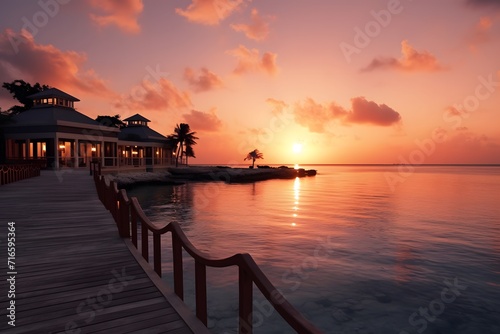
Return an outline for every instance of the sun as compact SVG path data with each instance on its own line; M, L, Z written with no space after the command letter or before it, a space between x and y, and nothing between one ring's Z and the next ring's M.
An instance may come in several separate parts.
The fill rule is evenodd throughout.
M293 152L297 154L302 152L303 146L301 143L294 143L292 148Z

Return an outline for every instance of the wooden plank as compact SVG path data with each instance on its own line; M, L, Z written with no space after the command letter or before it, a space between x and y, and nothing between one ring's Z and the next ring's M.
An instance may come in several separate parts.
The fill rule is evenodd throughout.
M164 292L169 291L164 282L151 276L151 269L148 264L138 261L136 254L131 253L129 245L120 238L113 218L98 199L93 181L87 171L70 170L66 171L42 171L41 176L5 185L0 188L0 222L5 225L0 228L0 239L6 240L7 222L14 221L16 229L16 327L11 327L4 321L0 322L0 333L22 333L63 332L67 329L81 329L81 333L117 332L208 333L179 301ZM9 300L3 292L0 296L0 317L5 320ZM0 271L7 272L5 251L0 257ZM172 297L175 307L171 304Z

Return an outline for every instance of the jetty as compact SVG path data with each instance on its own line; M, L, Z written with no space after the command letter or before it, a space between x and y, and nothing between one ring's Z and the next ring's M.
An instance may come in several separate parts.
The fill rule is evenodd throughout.
M117 232L113 217L103 206L97 195L94 183L87 170L61 170L57 171L40 171L42 175L0 186L0 223L0 238L3 245L0 267L2 274L1 313L0 332L5 333L170 333L209 333L207 329L140 256L134 256ZM8 222L15 234L13 267L8 268L7 250ZM12 279L6 284L6 277Z
M3 209L0 213L0 221L5 223L0 232L0 238L9 242L7 251L3 253L0 269L6 276L6 291L0 295L1 315L0 332L11 333L198 333L208 333L206 267L237 267L239 288L238 333L249 334L253 333L253 288L257 287L270 304L296 333L322 333L297 311L271 283L249 254L239 253L219 260L199 251L187 238L178 224L173 222L161 227L151 223L136 198L129 199L124 189L118 190L116 182L108 182L101 173L101 163L95 163L90 171L79 169L68 169L43 171L39 174L26 172L20 173L0 188L0 202ZM195 266L195 310L190 310L184 302L183 251L193 258ZM162 279L162 256L161 235L171 233L174 283L172 290Z

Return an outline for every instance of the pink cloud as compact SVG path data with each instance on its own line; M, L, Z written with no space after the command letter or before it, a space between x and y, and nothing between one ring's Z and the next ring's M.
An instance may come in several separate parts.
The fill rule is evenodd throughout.
M206 112L191 110L190 113L184 114L182 115L184 119L190 126L190 127L196 131L201 131L214 132L219 130L222 126L222 122L219 118L216 113L216 109L214 107L210 112Z
M336 103L322 104L317 103L311 98L307 98L304 103L297 103L294 110L295 118L295 122L308 128L310 132L322 133L326 131L326 126L330 121L344 117L348 112L341 107L335 104Z
M480 19L469 36L468 39L469 48L473 51L477 51L478 45L486 43L491 40L491 29L493 25L493 20L489 17L481 17Z
M427 51L422 51L420 52L415 49L404 39L401 44L401 51L402 55L400 59L392 58L393 57L385 58L381 57L373 59L369 65L361 70L366 71L371 71L377 69L393 69L410 72L418 72L422 71L431 72L440 71L446 68L440 65L436 57Z
M46 84L67 91L71 94L81 92L94 94L103 97L114 97L117 95L108 88L105 81L92 69L83 69L87 59L85 54L74 51L63 51L49 44L45 45L37 44L31 34L24 30L17 34L11 30L7 29L0 36L0 76L5 81L9 81L20 79L33 83L38 82L42 84Z
M222 79L217 75L206 68L202 68L200 71L201 73L197 75L194 70L188 67L184 72L184 78L195 92L203 92L222 87L223 85Z
M184 17L191 22L208 25L217 25L229 16L235 11L240 8L245 4L245 0L192 0L192 3L185 9L176 8L176 13Z
M242 45L237 48L232 50L227 51L227 53L237 58L239 62L234 70L234 73L239 75L251 72L257 72L262 71L267 73L273 75L278 72L278 68L276 63L277 55L273 53L267 52L260 57L260 52L256 49L249 49Z
M91 13L90 18L100 26L116 25L119 28L128 33L139 33L141 29L138 23L138 16L142 13L144 6L142 0L90 0L91 6L105 13L103 14L97 14Z
M475 133L465 128L457 128L458 131L451 133L447 133L445 142L436 144L436 151L429 158L429 163L462 163L466 164L470 163L477 164L496 164L500 163L500 146L498 142L499 141L482 134Z
M289 106L283 101L272 98L268 98L265 102L269 103L272 107L273 108L271 112L273 115L278 115L282 113L283 113L284 109Z
M453 106L449 106L446 110L446 113L450 115L451 116L460 116L464 113L457 108Z
M155 110L170 111L188 108L192 106L189 94L180 90L170 81L164 78L160 78L158 81L154 82L148 80L144 80L138 85L132 88L130 93L123 96L119 101L115 102L115 107L120 108L125 108L131 110Z
M486 7L490 6L492 8L496 7L500 8L500 2L497 0L466 0L467 4L473 6L478 7L482 7L480 6Z
M351 99L352 107L352 112L347 116L347 121L351 123L356 123L360 124L364 123L382 126L387 126L395 124L400 122L401 118L400 114L391 108L384 104L378 104L372 101L368 101L363 97L357 97Z
M363 97L356 97L351 99L351 110L347 110L333 102L322 104L315 102L312 98L308 98L302 103L297 103L294 109L295 121L299 124L306 127L312 132L322 133L326 131L326 127L333 121L337 121L345 125L352 124L369 124L379 126L384 126L399 125L401 121L401 115L391 108L384 104L378 104L372 101L368 101Z
M269 23L261 16L259 14L257 9L253 9L251 13L251 24L232 24L231 28L238 32L242 32L250 39L258 41L266 39L270 32L269 27Z

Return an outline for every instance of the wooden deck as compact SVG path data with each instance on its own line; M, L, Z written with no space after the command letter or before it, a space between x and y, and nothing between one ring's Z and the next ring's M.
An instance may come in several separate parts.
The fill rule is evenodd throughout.
M111 216L98 199L93 182L87 171L42 171L42 176L0 186L0 333L207 333L209 332L143 260L129 250L130 244L119 237L116 226ZM8 222L15 222L15 268L11 271L7 266L7 244ZM11 285L6 280L11 276L15 276L15 309L15 328L9 325L8 310L10 299L8 294ZM6 274L14 270L14 275Z

